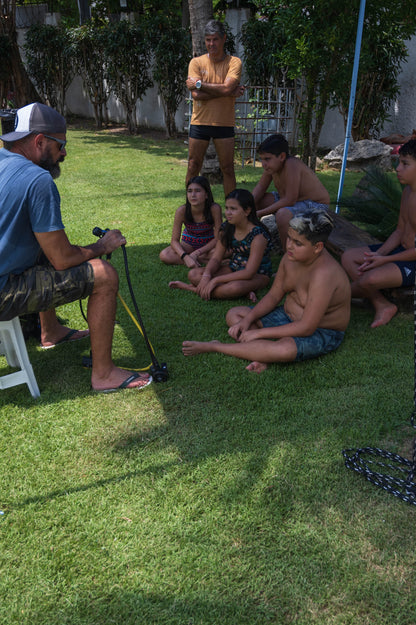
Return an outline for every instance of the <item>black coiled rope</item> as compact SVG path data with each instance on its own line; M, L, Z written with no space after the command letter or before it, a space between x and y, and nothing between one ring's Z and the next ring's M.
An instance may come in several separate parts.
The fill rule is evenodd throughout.
M416 505L416 484L414 480L416 469L416 436L413 442L412 461L397 454L377 448L368 447L357 449L344 449L342 453L344 457L346 467L363 475L367 480L404 501L410 504ZM414 408L410 419L412 427L416 429L416 287L414 293L414 351L415 369L414 392ZM393 474L387 474L388 470Z

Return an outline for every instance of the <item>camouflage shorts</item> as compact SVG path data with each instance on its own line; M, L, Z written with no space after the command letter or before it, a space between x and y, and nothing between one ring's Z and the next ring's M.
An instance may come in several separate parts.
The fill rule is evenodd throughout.
M94 275L92 265L87 262L63 271L57 271L50 265L38 264L17 275L11 274L5 286L0 292L0 321L6 321L23 314L46 311L67 303L90 296L94 286Z

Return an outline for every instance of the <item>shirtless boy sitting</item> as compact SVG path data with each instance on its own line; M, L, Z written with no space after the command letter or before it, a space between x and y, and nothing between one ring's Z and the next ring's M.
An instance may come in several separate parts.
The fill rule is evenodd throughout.
M298 214L290 220L287 238L287 250L281 261L271 289L254 308L242 306L229 309L226 318L230 335L237 343L222 343L218 341L202 342L184 341L182 351L187 356L207 352L221 353L252 361L246 369L260 373L267 368L267 363L299 361L320 356L336 349L342 341L350 319L350 287L348 277L342 268L323 246L333 228L332 218L326 211L314 210ZM280 304L285 296L284 306Z
M404 286L413 286L415 282L416 260L415 240L416 228L416 139L412 139L399 148L399 164L396 170L400 183L406 185L403 189L398 224L394 231L382 245L373 245L366 247L353 248L345 252L342 257L342 264L352 280L352 297L369 298L375 310L375 316L371 326L373 328L387 324L397 314L397 306L384 297L381 289Z
M297 212L318 208L318 209L328 210L330 200L329 193L313 171L299 159L289 155L289 149L288 142L282 134L275 134L270 136L259 146L258 151L264 171L258 183L252 192L255 199L258 218L275 213L277 226L283 251L285 249L286 239L289 222ZM269 186L272 180L277 191L267 192Z

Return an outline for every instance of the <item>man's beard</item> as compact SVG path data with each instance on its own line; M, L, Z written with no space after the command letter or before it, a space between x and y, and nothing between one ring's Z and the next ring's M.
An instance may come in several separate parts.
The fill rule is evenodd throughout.
M46 157L40 160L39 166L48 171L51 175L53 179L57 179L60 175L61 171L60 166L60 162L63 162L65 156L60 156L59 161L54 161L49 152Z

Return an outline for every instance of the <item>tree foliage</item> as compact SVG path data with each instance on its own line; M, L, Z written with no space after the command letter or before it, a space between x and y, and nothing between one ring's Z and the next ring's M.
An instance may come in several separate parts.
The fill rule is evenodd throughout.
M70 30L73 43L74 61L77 73L81 76L91 102L94 108L94 115L97 127L100 128L107 123L108 119L107 103L110 93L107 81L107 66L103 61L106 48L106 42L107 28L104 26L94 26L91 22L82 26Z
M327 108L332 104L337 105L346 113L349 96L360 0L341 3L337 0L324 0L314 3L297 0L255 0L260 13L272 24L282 25L286 40L279 54L275 56L276 62L289 68L289 76L298 80L298 95L301 105L300 120L302 156L304 160L314 166L318 143ZM355 126L358 132L369 133L383 121L383 112L397 92L397 72L406 55L402 42L416 31L416 6L413 0L404 0L399 4L392 4L386 0L367 0L362 57L367 59L360 68L355 111ZM372 106L368 105L370 99Z
M138 22L131 23L125 19L109 25L105 54L105 61L107 66L109 86L125 108L128 131L133 135L137 132L136 101L142 99L145 93L153 84L150 75L151 50L144 25Z
M284 30L279 22L271 22L252 18L243 25L240 38L244 51L243 55L245 72L247 73L249 84L253 86L272 86L275 84L280 84L284 79L287 69L283 67L282 63L279 57L280 51L283 47L286 41Z
M207 22L211 19L213 19L213 4L212 0L188 0L190 17L190 23L192 38L193 57L200 56L206 52L205 44L204 29Z
M28 72L35 83L44 100L51 106L63 114L64 110L66 92L74 76L73 52L68 30L61 26L34 24L27 30L25 47Z
M16 23L16 0L0 0L0 107L20 107L26 104L40 99L38 94L26 71L21 58L17 42Z
M189 60L191 55L191 43L189 32L170 20L162 19L153 22L153 52L154 56L153 77L158 86L159 92L163 101L166 127L168 136L173 138L177 133L175 115L179 105L185 94L185 85Z
M403 10L403 5L393 7L384 3L371 2L367 8L363 32L359 69L352 127L352 135L354 140L366 139L377 136L383 125L389 119L388 110L399 91L398 77L401 67L407 56L406 39L416 32L415 22L416 18L415 5L409 6L406 1L405 6L410 12L411 24ZM349 96L349 90L337 89L334 94L332 105L338 107L343 116L346 124L348 114ZM350 67L351 62L339 68L338 81L342 84L348 85L351 78L350 72L346 73L345 69Z
M396 176L385 172L377 167L370 167L366 171L364 176L358 184L356 192L352 196L341 198L339 204L348 219L365 225L365 229L371 234L382 241L386 240L396 228L399 216L402 192L402 187Z

